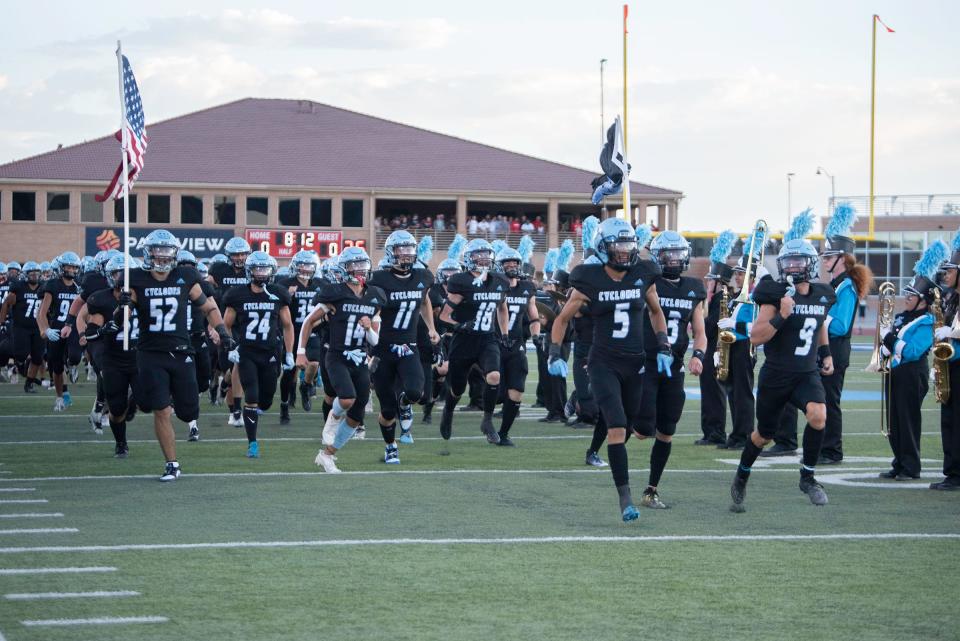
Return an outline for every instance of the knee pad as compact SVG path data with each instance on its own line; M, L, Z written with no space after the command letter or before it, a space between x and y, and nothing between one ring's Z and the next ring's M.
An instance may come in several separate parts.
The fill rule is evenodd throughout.
M384 420L391 422L395 420L397 416L396 410L389 408L382 408L380 413Z

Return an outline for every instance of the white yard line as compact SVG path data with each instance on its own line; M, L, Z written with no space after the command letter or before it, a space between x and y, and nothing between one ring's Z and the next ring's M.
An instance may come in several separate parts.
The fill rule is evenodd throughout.
M137 617L105 617L78 619L58 619L36 620L22 620L21 624L28 627L54 626L94 625L117 624L131 624L164 623L168 621L168 617L156 616L141 616Z
M0 548L0 554L35 553L65 553L221 549L392 546L511 545L578 543L700 542L786 541L889 540L960 540L960 533L847 533L843 534L799 534L795 535L773 534L707 535L600 536L495 537L487 538L436 538L344 539L289 541L236 541L197 543L173 543L73 546L15 547Z
M27 534L46 534L69 533L76 533L80 531L76 528L32 528L30 529L0 529L0 535Z
M87 573L100 573L115 572L118 568L105 566L91 566L87 567L31 568L6 568L0 569L0 576L23 575L62 574Z
M65 515L62 513L17 513L15 514L0 514L0 519L32 518L60 518Z
M140 592L125 590L119 591L101 591L79 592L54 592L32 593L9 593L4 595L4 599L11 600L22 601L31 600L58 599L102 598L128 597L139 596Z
M45 504L49 502L47 499L0 499L0 504Z
M0 493L28 492L35 491L35 488L0 488Z

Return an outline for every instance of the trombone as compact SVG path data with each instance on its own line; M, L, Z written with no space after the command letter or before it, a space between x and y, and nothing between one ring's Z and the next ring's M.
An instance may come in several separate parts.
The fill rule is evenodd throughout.
M757 254L755 245L759 235L760 241L758 265L762 265L765 254L765 242L768 228L767 223L762 218L756 221L751 237L743 286L736 300L739 303L750 303L750 287L751 269L753 265L754 255Z
M888 420L890 389L890 357L881 355L882 344L880 336L882 327L892 327L895 298L895 286L890 282L883 282L878 289L878 303L876 332L873 352L870 361L864 371L868 372L881 373L881 408L880 431L883 436L889 437L889 429Z

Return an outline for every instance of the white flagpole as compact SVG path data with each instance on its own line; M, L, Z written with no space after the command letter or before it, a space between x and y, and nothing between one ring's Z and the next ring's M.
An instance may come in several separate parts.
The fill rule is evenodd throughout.
M129 238L129 215L127 150L129 145L126 122L127 118L126 113L121 43L118 39L116 52L118 65L118 84L121 109L121 142L122 170L121 174L123 202L123 228L124 274L123 291L129 293L129 267L130 259L128 242ZM124 351L129 351L129 308L124 305L123 316L123 329L124 333L123 346Z

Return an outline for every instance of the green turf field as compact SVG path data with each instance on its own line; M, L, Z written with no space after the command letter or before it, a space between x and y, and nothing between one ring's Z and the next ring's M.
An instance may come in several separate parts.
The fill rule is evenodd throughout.
M637 523L622 524L609 470L595 470L582 464L591 433L535 421L545 412L529 408L537 373L533 365L523 412L513 431L517 448L496 448L481 440L476 413L459 413L449 448L439 440L437 425L415 425L416 444L401 447L401 466L385 470L377 429L338 454L342 475L323 475L313 464L321 427L317 416L295 412L293 426L280 428L275 410L261 420L261 460L247 460L242 430L227 427L224 409L202 406L200 443L185 443L186 427L178 424L178 453L185 475L173 484L161 484L162 459L148 420L141 416L129 427L130 459L113 460L112 438L91 433L85 417L93 401L93 384L74 386L75 405L66 415L53 415L51 391L25 398L18 386L0 385L0 639L149 639L572 639L960 639L960 614L954 600L960 580L960 494L928 491L925 484L940 478L939 412L930 394L924 408L924 480L913 483L883 482L873 477L886 468L890 450L879 433L878 401L845 401L845 464L819 470L831 504L816 509L798 489L796 462L759 463L748 487L746 514L730 514L728 489L738 455L692 444L699 434L699 401L689 400L660 490L671 510L643 510ZM650 444L631 440L629 447L635 499L646 483ZM868 353L858 352L846 379L849 391L878 391L876 376L860 372Z

